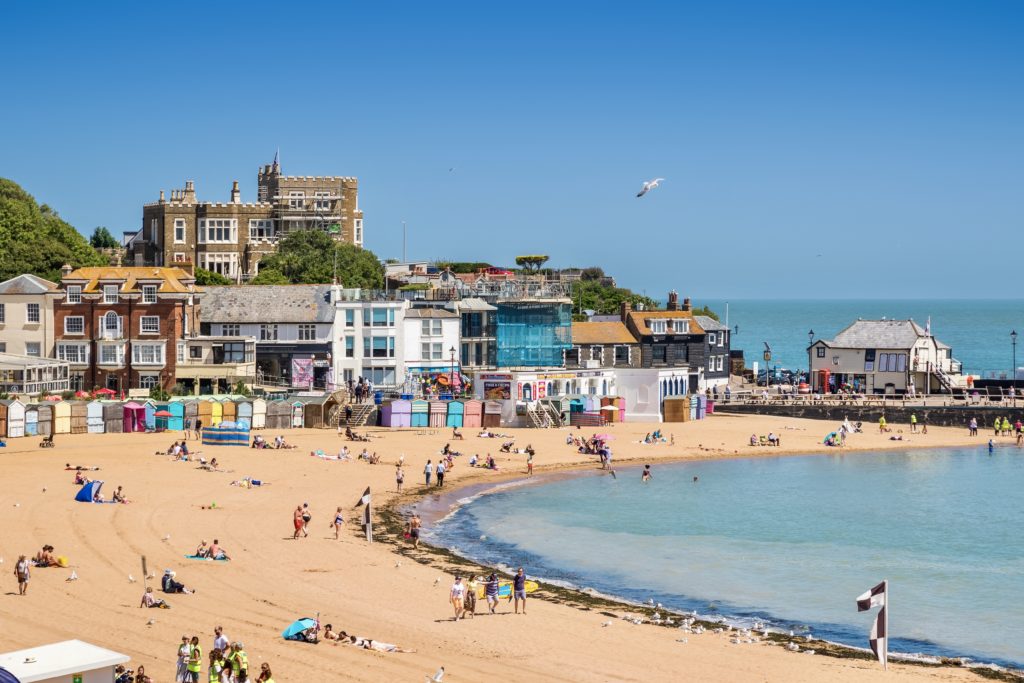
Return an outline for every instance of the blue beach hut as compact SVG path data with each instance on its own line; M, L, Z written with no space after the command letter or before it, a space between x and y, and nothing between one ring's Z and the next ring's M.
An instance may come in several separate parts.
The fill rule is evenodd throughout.
M458 427L462 427L464 422L464 404L462 401L454 400L448 403L447 421L446 426L455 428Z

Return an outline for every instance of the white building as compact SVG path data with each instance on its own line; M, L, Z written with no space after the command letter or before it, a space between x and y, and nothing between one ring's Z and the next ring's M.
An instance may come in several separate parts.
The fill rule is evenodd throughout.
M374 387L394 387L403 382L404 335L400 332L408 302L404 300L386 300L382 294L367 290L338 288L335 298L335 316L332 358L335 380L339 385L362 378L370 381Z
M131 661L128 656L78 640L69 640L56 643L0 654L0 667L13 675L22 683L109 683L114 680L114 667Z
M414 393L418 393L423 384L432 382L442 375L446 378L454 371L460 374L461 366L459 354L460 344L460 316L450 310L430 308L415 308L404 311L402 369L408 388Z

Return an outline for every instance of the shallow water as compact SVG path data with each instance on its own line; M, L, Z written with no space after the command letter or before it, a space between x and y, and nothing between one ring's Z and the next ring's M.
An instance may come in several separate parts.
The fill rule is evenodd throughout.
M989 455L980 440L978 448L728 460L655 466L653 482L642 484L639 469L618 471L618 476L583 476L535 486L511 488L478 498L442 521L429 533L432 540L489 564L526 565L527 573L640 601L651 598L669 607L749 621L762 618L783 629L810 627L813 635L865 647L872 614L857 614L854 599L883 578L890 581L892 651L968 656L1006 664L1024 665L1024 566L1021 537L1024 521L1024 452L1010 446Z

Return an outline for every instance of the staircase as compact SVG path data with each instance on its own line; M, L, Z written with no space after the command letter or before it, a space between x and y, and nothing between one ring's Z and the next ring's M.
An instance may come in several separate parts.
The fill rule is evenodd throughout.
M562 420L559 411L553 406L549 404L543 404L543 408L550 421L550 425L557 428L562 426Z
M935 367L933 370L935 375L939 381L940 385L948 392L952 393L954 386L952 380L947 373L946 373L939 367Z
M365 426L366 422L376 409L375 403L363 403L361 404L351 404L352 410L352 417L348 420L345 419L345 406L338 406L330 415L328 421L329 428L336 428L339 426L355 428Z
M531 426L535 428L544 428L547 426L543 415L539 409L527 409L527 416Z

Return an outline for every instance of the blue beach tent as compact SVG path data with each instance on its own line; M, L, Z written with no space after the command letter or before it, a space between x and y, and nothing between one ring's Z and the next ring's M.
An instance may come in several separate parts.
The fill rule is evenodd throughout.
M306 632L313 628L315 634L317 624L316 620L309 618L300 618L287 627L282 633L282 637L287 640L292 640L307 641Z
M94 480L84 485L78 493L75 498L76 501L89 503L93 502L95 497L99 492L103 484L103 481Z
M20 683L19 679L7 670L1 667L0 668L0 683Z

